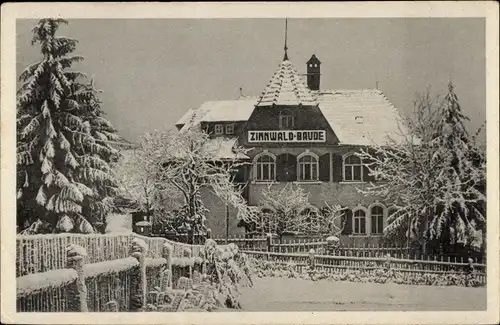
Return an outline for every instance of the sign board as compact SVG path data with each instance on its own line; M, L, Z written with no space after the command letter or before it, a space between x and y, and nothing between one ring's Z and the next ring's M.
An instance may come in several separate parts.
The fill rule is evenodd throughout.
M276 131L248 131L248 142L251 143L321 143L326 142L326 130L278 130Z

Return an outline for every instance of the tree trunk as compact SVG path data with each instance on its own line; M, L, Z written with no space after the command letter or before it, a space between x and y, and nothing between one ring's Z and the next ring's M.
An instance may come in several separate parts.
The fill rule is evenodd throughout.
M426 212L425 219L424 234L427 234L429 229L429 214L427 213ZM428 248L428 244L427 243L428 239L425 238L425 236L422 237L424 237L422 251L423 249L423 254L426 255L427 253Z

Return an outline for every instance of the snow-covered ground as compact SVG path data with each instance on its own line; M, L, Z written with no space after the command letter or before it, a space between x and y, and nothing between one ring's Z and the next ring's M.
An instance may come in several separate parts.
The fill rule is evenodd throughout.
M419 286L391 284L337 282L322 280L314 282L309 280L281 278L254 278L254 287L246 287L241 289L243 311L380 311L448 311L457 310L464 311L468 310L477 311L486 310L486 288Z
M132 232L132 219L131 215L123 214L110 214L107 218L107 224L106 233L128 233Z

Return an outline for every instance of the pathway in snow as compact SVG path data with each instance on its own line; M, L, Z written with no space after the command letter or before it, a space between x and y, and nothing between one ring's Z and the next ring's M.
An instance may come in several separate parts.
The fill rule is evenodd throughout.
M324 280L314 282L309 280L282 278L254 278L254 287L242 288L242 303L243 311L445 311L458 310L463 311L470 310L478 311L486 309L486 288L481 288L418 286L391 284L336 282Z

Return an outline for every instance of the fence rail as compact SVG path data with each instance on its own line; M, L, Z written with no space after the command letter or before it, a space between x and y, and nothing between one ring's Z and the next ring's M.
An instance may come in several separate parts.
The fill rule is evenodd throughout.
M431 261L438 261L452 263L466 263L469 257L476 263L481 264L485 263L485 257L469 256L457 256L426 254L421 254L405 246L400 247L383 244L347 245L343 246L342 243L333 250L325 239L317 238L306 238L280 241L276 236L270 238L262 236L251 238L246 238L243 236L230 236L227 240L224 238L214 238L216 242L221 244L228 243L235 243L243 250L272 252L277 253L288 253L292 254L299 253L307 253L313 248L317 254L350 257L348 256L361 257L384 257L388 255L401 259Z
M193 272L202 272L200 254L203 246L179 243L162 238L147 237L135 234L84 235L76 234L61 234L59 235L46 235L18 236L16 262L17 308L18 312L57 312L78 311L80 307L82 289L77 284L84 280L86 290L85 299L88 311L121 311L138 310L134 303L138 301L137 295L141 290L138 283L146 282L146 293L159 288L176 288L178 280L182 277L193 279ZM69 266L67 247L73 243L86 249L80 271ZM141 239L145 243L144 258L131 257L131 248L135 238ZM145 277L139 271L140 265L144 265ZM164 251L164 244L169 244L171 249ZM112 301L116 306L109 306Z
M424 273L431 274L461 274L469 272L471 265L476 271L473 276L482 284L486 284L486 265L477 263L468 263L404 259L381 257L366 257L344 256L318 255L313 255L316 267L324 270L328 273L332 273L343 274L352 270L362 270L370 274L383 267L384 268L403 273L403 277L417 277ZM266 252L258 251L245 251L246 254L252 257L269 261L280 264L288 264L294 266L299 273L310 263L311 254Z
M192 245L180 243L157 237L147 237L130 233L132 234L92 234L88 235L78 234L31 235L21 236L17 236L16 241L17 248L16 261L16 276L19 276L52 270L63 269L67 266L67 260L66 249L69 245L74 244L84 247L87 251L87 255L84 259L84 264L89 264L125 258L129 257L130 246L133 238L140 238L148 244L148 250L147 257L152 258L158 258L162 257L163 244L167 242L171 244L173 248L173 257L182 257L185 251L189 251L192 257L197 257L202 246L200 245Z

